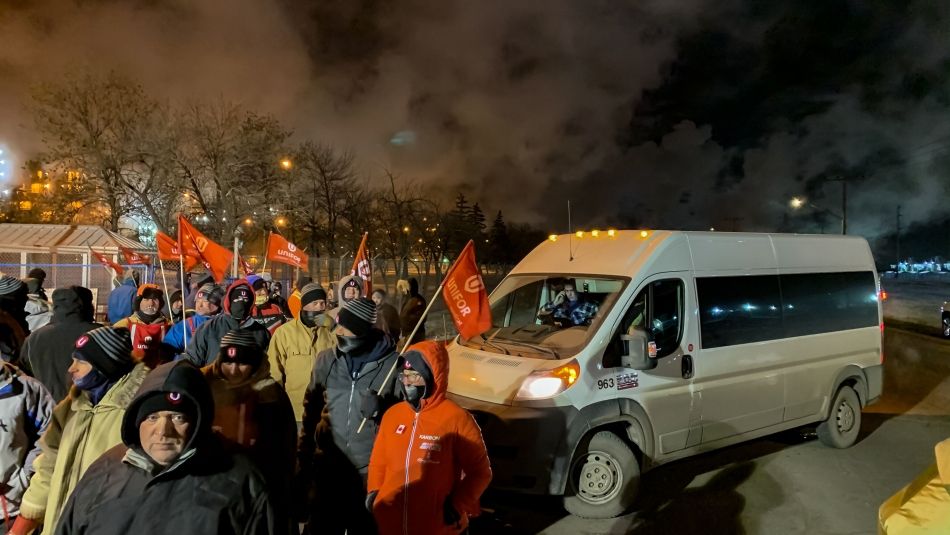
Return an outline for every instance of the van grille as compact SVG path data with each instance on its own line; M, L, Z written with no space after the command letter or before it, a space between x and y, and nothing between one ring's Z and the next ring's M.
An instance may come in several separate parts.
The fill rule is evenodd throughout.
M496 358L492 358L487 361L488 364L510 367L517 367L521 365L520 361L509 360Z

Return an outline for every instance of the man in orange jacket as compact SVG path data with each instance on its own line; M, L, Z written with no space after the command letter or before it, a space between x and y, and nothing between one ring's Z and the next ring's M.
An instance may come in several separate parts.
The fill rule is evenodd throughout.
M391 407L384 415L377 434L369 465L367 506L374 514L380 535L411 533L423 533L427 535L456 534L467 529L469 516L480 514L479 499L492 478L488 454L479 428L470 414L446 397L449 360L444 344L432 341L423 341L410 347L405 355L400 377L406 400Z

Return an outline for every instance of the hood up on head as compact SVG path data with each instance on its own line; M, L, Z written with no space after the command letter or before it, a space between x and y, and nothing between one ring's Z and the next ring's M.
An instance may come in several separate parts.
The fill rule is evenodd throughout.
M225 297L222 303L224 314L230 316L231 312L231 296L233 291L239 287L242 286L246 287L251 296L251 300L248 305L248 315L245 317L251 317L257 313L253 298L254 292L252 286L246 279L242 278L234 281L227 289L225 293Z
M444 343L431 340L425 340L409 347L403 357L410 366L420 372L426 379L427 392L420 404L420 412L441 402L445 398L448 386L449 358ZM429 375L422 370L423 366L428 367Z

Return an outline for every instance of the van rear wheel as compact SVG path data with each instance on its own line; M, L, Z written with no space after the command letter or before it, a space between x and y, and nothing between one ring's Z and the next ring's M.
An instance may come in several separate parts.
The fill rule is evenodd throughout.
M640 467L633 449L617 435L608 431L600 431L592 437L585 447L579 448L572 462L570 476L568 493L564 498L564 506L567 511L578 517L599 519L613 518L622 514L632 505L638 489L640 477Z
M861 420L861 404L858 396L851 386L842 386L834 397L827 420L818 425L817 434L820 441L827 446L841 449L851 447L856 441L860 430Z

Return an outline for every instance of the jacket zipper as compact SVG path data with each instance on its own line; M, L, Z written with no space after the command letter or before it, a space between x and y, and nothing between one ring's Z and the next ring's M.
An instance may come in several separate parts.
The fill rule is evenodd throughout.
M347 409L347 420L346 418L347 426L347 440L346 445L349 446L350 442L351 417L352 409L353 397L355 390L356 380L351 380L351 390L349 395L349 399Z
M416 412L414 419L405 461L405 473L403 499L404 503L403 512L403 535L409 535L408 524L408 501L409 479L409 468L413 445L418 421L419 413Z

